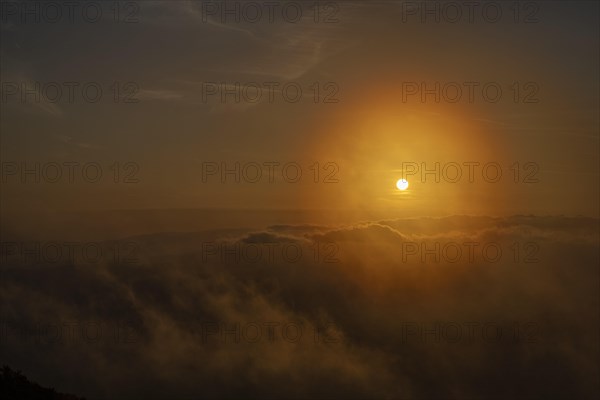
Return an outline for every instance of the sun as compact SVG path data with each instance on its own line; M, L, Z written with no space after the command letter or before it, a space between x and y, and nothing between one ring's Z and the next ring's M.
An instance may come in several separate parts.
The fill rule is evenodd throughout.
M408 181L405 179L399 179L396 183L396 188L397 186L398 190L403 191L407 189L409 185Z

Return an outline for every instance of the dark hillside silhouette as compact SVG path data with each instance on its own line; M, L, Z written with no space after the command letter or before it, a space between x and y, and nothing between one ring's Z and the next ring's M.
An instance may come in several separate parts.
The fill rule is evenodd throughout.
M0 398L7 400L85 400L84 398L75 396L70 394L59 393L53 388L45 388L36 383L30 381L19 371L15 371L4 365L0 371Z

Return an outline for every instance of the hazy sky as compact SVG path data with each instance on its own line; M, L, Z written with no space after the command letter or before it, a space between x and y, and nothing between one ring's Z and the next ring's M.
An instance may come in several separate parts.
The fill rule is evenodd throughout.
M216 3L187 1L121 3L118 14L105 2L101 20L92 24L93 11L76 8L72 22L65 13L58 23L51 23L51 9L37 22L4 4L1 47L3 94L2 115L3 209L48 209L231 208L376 210L402 216L464 214L508 215L522 213L597 216L599 195L598 123L598 6L596 2L538 2L536 7L521 5L518 16L508 3L499 3L503 15L493 24L494 10L476 6L471 17L463 4L459 22L450 22L456 10L440 7L439 24L434 13L422 16L419 2L345 2L320 5L316 23L314 7L302 3L302 17L293 23L293 8L285 18L279 4L270 23L266 10L259 22L252 22L252 9L239 12L240 23L214 9ZM20 169L33 168L59 162L63 175L69 174L63 162L98 163L104 175L96 184L77 179L70 185L64 177L57 183L20 183ZM395 186L408 162L420 170L409 178L409 190L400 193ZM230 175L221 183L221 168L233 169L239 161L240 184ZM83 86L92 95L99 86L103 92L97 104L84 99ZM439 162L440 183L433 174L420 177L421 169L434 169ZM114 183L116 168L118 181L131 176L137 183ZM498 165L503 169L498 183L484 180L495 177ZM74 82L74 101L68 101L69 82ZM294 98L299 86L303 94L295 104L284 99ZM55 96L57 84L63 92L55 103L47 99ZM453 183L457 163L463 178ZM497 103L492 100L499 87L502 91ZM260 164L262 178L253 182ZM468 182L469 168L473 168L473 182ZM459 87L463 97L453 103ZM303 177L293 183L299 168ZM112 100L118 89L119 103Z

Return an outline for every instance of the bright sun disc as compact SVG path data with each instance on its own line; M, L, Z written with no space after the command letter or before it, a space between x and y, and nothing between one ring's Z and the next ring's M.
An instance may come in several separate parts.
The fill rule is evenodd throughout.
M396 184L396 185L398 189L399 190L403 191L407 189L409 185L407 180L405 179L399 179Z

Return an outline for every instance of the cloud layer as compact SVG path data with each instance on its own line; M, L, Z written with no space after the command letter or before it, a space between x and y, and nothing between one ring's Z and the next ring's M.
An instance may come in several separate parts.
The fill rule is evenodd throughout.
M207 398L255 397L266 398L591 398L598 393L598 219L520 216L505 218L455 216L446 218L421 218L367 222L348 226L276 225L263 230L223 230L184 234L157 234L128 238L140 245L135 263L50 263L26 266L18 253L2 259L2 361L25 372L32 380L91 398L181 398L187 396Z

